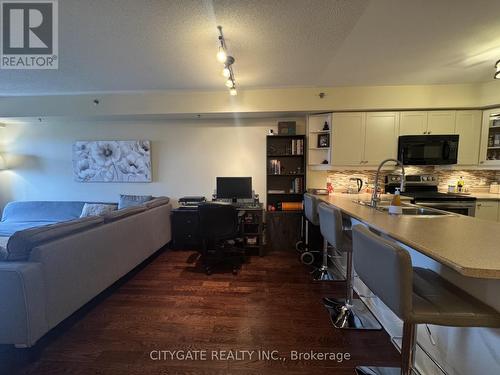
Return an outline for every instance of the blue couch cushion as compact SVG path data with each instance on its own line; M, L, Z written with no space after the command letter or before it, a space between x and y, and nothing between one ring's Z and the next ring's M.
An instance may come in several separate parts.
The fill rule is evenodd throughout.
M2 218L2 222L43 222L46 224L76 219L80 217L85 202L59 201L18 201L8 203L4 209Z
M17 232L11 236L7 244L7 258L2 260L17 261L23 261L28 259L33 248L45 243L49 242L77 233L87 230L103 223L104 219L99 216L92 216L81 218L74 220L58 223L35 228L32 228Z
M39 227L51 224L55 224L57 222L46 222L41 221L37 222L0 222L0 237L8 237L12 236L16 232L31 228Z
M0 236L11 236L16 232L30 228L34 228L47 225L78 219L82 212L83 206L88 202L64 201L18 201L8 203L4 209L0 226ZM117 203L109 203L115 205Z

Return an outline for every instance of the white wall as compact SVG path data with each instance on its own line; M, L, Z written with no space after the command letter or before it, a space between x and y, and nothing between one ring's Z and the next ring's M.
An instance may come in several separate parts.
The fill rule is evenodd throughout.
M3 202L11 200L84 200L117 201L119 193L165 195L175 198L187 195L204 195L210 198L214 188L216 176L253 176L254 190L265 198L266 158L266 133L269 128L276 128L278 119L254 119L240 120L226 119L222 120L117 121L67 122L56 120L40 123L8 124L6 128L0 130L0 142L11 170L1 172L0 198ZM77 140L129 140L147 139L152 141L153 183L79 183L74 181L72 170L72 143ZM304 119L297 119L300 131L304 129Z

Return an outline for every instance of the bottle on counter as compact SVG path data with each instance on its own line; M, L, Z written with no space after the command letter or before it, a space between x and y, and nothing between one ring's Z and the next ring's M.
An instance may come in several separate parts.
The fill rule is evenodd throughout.
M462 176L458 179L457 184L457 192L461 193L462 191L463 193L463 187L464 189L465 182Z
M326 186L328 193L328 195L333 195L334 190L333 187L332 179L328 176L327 179Z
M391 203L389 207L389 213L392 214L398 215L402 214L402 209L400 193L400 188L396 188L396 190L392 199Z

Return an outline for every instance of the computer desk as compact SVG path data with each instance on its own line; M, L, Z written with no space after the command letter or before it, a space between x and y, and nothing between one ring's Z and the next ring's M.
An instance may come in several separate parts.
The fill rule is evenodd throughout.
M249 254L257 252L259 256L264 256L264 238L263 231L264 209L263 204L250 204L246 205L238 203L234 205L238 211L239 223L239 236L244 239L244 246ZM172 227L173 249L185 249L196 250L201 249L201 241L199 233L198 210L197 205L191 206L182 206L172 211Z

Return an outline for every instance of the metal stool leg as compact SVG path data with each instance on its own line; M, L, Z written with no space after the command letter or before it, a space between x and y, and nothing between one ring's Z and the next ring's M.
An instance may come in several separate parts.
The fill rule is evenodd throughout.
M401 368L389 367L357 367L355 372L359 375L412 375L414 371L415 356L416 350L416 340L417 328L416 324L408 323L404 322L403 329L403 337L401 357Z
M369 330L380 330L382 327L375 317L361 300L353 298L353 282L354 278L353 265L353 259L352 252L347 252L347 281L346 292L347 294L345 299L331 300L322 300L329 311L331 320L335 328L346 329ZM338 303L331 303L333 301ZM324 302L331 302L328 304Z
M315 253L319 253L319 251L313 250L310 249L309 236L309 227L310 223L306 220L305 221L305 251L302 252L300 258L301 262L306 265L310 266L314 264L315 258Z
M300 240L296 242L295 246L297 251L300 253L307 251L307 241L305 237L306 233L305 235L306 218L302 215L301 219L301 223Z
M318 269L313 272L313 279L317 281L328 281L343 280L341 275L336 274L328 268L328 258L329 260L328 251L328 243L325 238L323 245L323 259L322 266Z

